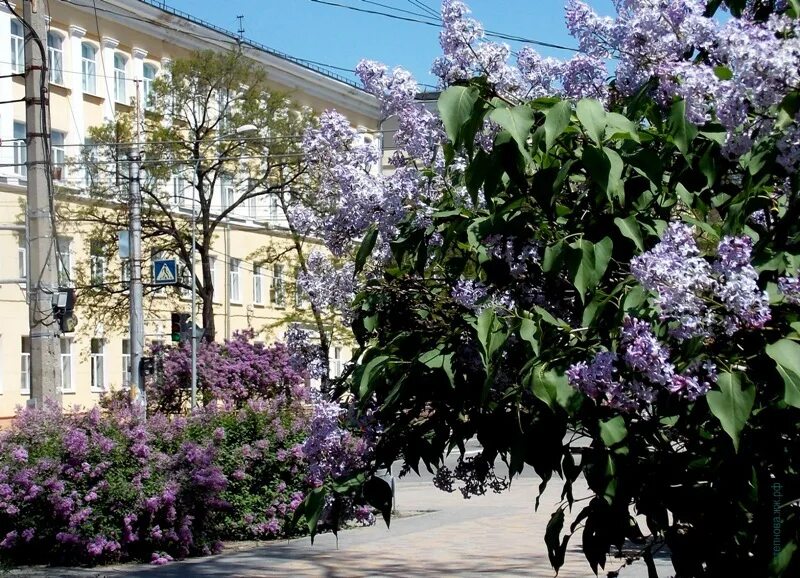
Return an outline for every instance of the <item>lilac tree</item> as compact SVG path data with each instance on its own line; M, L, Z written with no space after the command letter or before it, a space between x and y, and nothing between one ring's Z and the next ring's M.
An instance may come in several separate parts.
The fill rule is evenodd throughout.
M465 461L454 475L467 492L504 487L491 467L500 457L512 476L531 466L547 485L555 473L564 479L563 502L553 514L544 537L553 566L562 566L570 538L579 532L584 554L595 573L627 539L635 543L654 576L653 553L667 544L678 576L791 575L797 572L800 526L797 443L800 376L797 295L800 243L797 160L798 70L798 3L764 1L618 0L616 18L600 18L584 2L568 1L565 17L582 51L567 62L545 59L525 48L512 64L507 46L489 42L462 2L443 1L442 55L433 66L442 83L438 118L413 99L414 84L407 72L363 61L357 69L366 85L399 120L401 151L393 157L394 175L366 177L356 170L365 161L356 155L331 156L318 164L331 188L362 212L347 211L325 223L334 253L342 240L365 235L354 270L367 276L353 303L354 328L362 350L351 381L351 394L385 425L372 456L377 469L401 457L411 469L423 464L440 470L437 481L449 487L455 478L441 468L443 454L476 435L484 448L480 459ZM572 496L577 477L585 479L589 495ZM577 462L572 443L585 437Z

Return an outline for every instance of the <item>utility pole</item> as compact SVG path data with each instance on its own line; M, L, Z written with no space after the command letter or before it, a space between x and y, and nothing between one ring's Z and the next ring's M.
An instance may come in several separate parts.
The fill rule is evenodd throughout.
M130 332L131 376L131 394L134 405L138 410L143 419L146 415L146 397L142 364L144 344L143 291L142 277L141 218L141 208L142 200L140 188L140 152L136 146L128 153L129 169L129 211L130 267L131 271L129 296L130 300Z
M55 234L51 198L49 144L49 128L45 125L49 119L49 95L46 77L46 22L42 0L23 0L23 18L25 29L25 93L27 145L27 209L29 261L27 286L29 299L30 379L31 404L41 407L45 401L53 401L61 406L61 373L59 327L53 313L53 296L58 294L58 244Z

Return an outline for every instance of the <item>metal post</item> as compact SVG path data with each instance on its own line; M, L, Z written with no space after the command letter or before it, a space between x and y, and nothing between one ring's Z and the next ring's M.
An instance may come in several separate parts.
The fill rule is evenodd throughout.
M191 409L196 408L197 396L197 341L198 337L197 333L196 314L196 253L196 219L195 198L192 194L192 214L191 225L192 231L191 240L192 244L191 251L192 262L191 267L191 282L192 286L191 303Z
M140 164L141 160L139 150L134 148L128 153L129 167L129 197L130 273L130 343L131 365L131 379L132 399L142 418L146 417L146 397L142 367L142 362L144 342L143 295L142 274L141 219Z
M46 21L42 3L38 0L23 0L23 19L25 23L25 94L27 145L27 220L29 224L28 250L29 260L27 287L29 292L30 380L31 403L39 407L46 401L61 403L61 374L59 328L53 314L52 296L58 291L58 248L54 228L54 216L52 211L50 177L50 160L47 156L49 132L46 122L49 118L48 86L46 80Z

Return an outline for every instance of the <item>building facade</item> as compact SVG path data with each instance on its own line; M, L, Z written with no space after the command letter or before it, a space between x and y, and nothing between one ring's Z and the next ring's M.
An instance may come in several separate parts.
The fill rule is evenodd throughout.
M368 134L380 128L379 109L374 98L345 80L183 14L169 10L153 0L99 0L92 5L68 2L39 3L50 12L47 37L52 162L54 188L71 194L79 205L86 178L79 165L68 163L87 143L87 131L143 104L144 98L134 99L138 89L145 99L153 81L175 60L198 50L239 50L265 69L270 86L289 95L297 105L319 112L334 107ZM0 418L13 415L16 407L25 404L30 394L30 370L26 284L28 261L25 229L26 173L24 86L24 65L24 27L9 9L0 4L0 103L0 197L0 264ZM294 270L291 261L263 264L255 256L266 246L282 247L291 243L280 213L268 197L241 206L227 219L222 231L214 238L212 268L215 281L215 319L218 339L229 337L236 331L250 329L265 343L280 338L281 328L275 328L294 308L308 305L293 292ZM78 289L76 314L80 320L75 332L61 337L62 389L64 406L92 406L103 393L127 386L130 352L125 325L80 321L94 304L82 301ZM124 259L110 259L93 248L90 230L66 224L58 227L58 244L61 284L74 284L76 268L86 265L93 281L112 273L124 277ZM145 298L145 342L170 341L170 312L189 312L190 292L167 287ZM329 354L334 374L349 357L347 343L334 343ZM188 209L180 192L186 185L177 176L170 185L176 192L173 210L185 217ZM223 208L226 196L237 193L221 189L214 194ZM10 2L21 15L22 2ZM143 270L146 282L154 272Z

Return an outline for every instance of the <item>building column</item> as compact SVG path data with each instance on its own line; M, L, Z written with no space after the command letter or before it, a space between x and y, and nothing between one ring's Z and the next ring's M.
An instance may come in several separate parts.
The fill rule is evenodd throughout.
M12 74L11 59L10 32L11 21L13 17L5 3L0 3L0 52L0 102L7 102L13 100L13 79L8 75ZM13 107L10 103L0 108L0 138L9 139L13 138ZM2 146L0 150L0 164L6 165L13 163L13 149L9 146ZM0 175L14 175L14 167L0 167ZM13 0L10 5L15 6Z
M115 84L114 73L114 58L115 50L119 43L116 39L104 36L101 41L102 58L100 60L103 76L101 85L104 89L99 91L104 98L103 107L103 119L106 121L112 121L115 117L115 101L114 88Z

